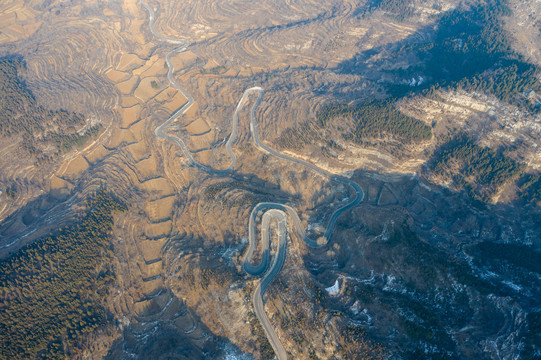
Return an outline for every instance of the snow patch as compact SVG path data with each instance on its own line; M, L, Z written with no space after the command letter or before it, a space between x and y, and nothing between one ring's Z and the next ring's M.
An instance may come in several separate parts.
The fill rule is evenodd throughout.
M354 304L350 307L350 311L355 315L356 315L360 312L361 304L359 300L356 300Z
M333 286L326 288L325 289L330 296L335 296L339 295L340 289L339 282L337 278Z
M402 83L405 84L410 85L408 86L414 87L418 86L424 83L425 79L421 76L417 76L415 77L414 77L409 80L403 80Z
M521 291L522 289L522 287L513 283L510 281L503 281L504 284L516 291Z
M253 359L250 355L243 353L237 348L232 344L228 342L223 345L223 349L225 354L223 358L223 360L251 360Z

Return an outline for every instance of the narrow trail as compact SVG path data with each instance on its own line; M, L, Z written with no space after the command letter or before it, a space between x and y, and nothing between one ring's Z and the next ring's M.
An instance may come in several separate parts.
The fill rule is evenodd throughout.
M355 191L355 197L345 205L332 212L325 234L326 243L322 244L306 236L297 213L292 207L284 204L268 202L259 203L253 209L250 216L248 228L249 238L249 246L243 261L243 267L246 273L255 276L264 275L254 292L252 300L256 314L276 355L279 360L287 360L287 353L284 348L265 313L263 297L269 285L280 271L285 261L287 250L287 235L288 215L299 235L311 247L325 246L331 239L337 219L344 212L360 203L364 197L364 193L358 184L344 177L333 174L311 163L280 153L264 144L259 137L256 111L261 101L264 90L260 87L253 87L245 90L238 103L232 118L232 130L226 145L226 150L231 159L230 167L222 170L215 169L199 163L194 159L183 140L176 136L165 134L164 130L174 121L187 112L194 102L194 98L173 79L174 68L171 62L171 56L186 50L190 44L185 40L169 38L158 34L154 28L154 10L141 0L141 5L149 12L149 28L153 35L162 42L178 45L166 55L166 62L168 69L167 77L172 87L179 91L187 98L187 102L164 122L155 129L155 135L159 138L173 141L179 145L192 166L212 174L225 175L232 172L236 166L237 160L232 148L238 134L238 114L243 108L250 95L257 93L257 100L252 106L250 116L250 132L255 145L261 150L276 157L305 167L330 180L347 185ZM257 245L256 226L256 219L260 211L264 211L262 218L262 261L257 265L251 264L255 249ZM271 220L277 220L278 251L269 267Z

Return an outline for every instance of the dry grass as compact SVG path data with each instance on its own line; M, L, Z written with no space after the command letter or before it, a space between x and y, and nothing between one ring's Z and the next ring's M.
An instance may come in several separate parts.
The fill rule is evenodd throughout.
M208 164L211 160L215 159L215 155L212 151L208 150L202 150L204 151L197 152L194 157L200 162L203 163ZM196 144L194 144L193 148L196 149L200 149L205 147L208 146L208 143L200 142L196 140ZM193 143L194 138L191 138Z
M147 65L150 61L148 63L143 67L140 69L146 68L143 72L140 73L140 77L143 78L151 76L158 76L167 74L168 68L167 70L166 64L164 59L158 58L151 64L151 66L147 68ZM138 68L136 73L135 71L134 74L136 74L139 70Z
M142 45L146 44L146 40L145 37L141 31L143 27L147 26L147 21L146 19L143 19L139 20L132 20L130 27L130 31L132 32L133 36L133 40L134 40L141 45Z
M171 57L171 61L173 66L176 70L182 69L193 65L196 61L197 57L197 55L191 51L187 50L189 51L182 52L175 55Z
M50 184L50 189L53 190L65 189L69 189L73 188L73 185L69 182L57 176L53 176L51 179Z
M141 184L141 188L149 192L154 193L158 196L162 197L174 194L174 190L170 183L168 179L162 178L155 178L157 179L148 180ZM160 214L165 213L169 213L171 209L170 207L163 207L159 212ZM158 200L152 204L157 207L162 200ZM168 204L168 201L172 201L172 198L166 198L164 204ZM161 217L156 220L162 219Z
M130 144L127 148L127 149L130 153L134 159L135 161L139 161L147 156L148 156L149 150L145 143L143 142L136 142L138 143Z
M204 120L200 118L198 118L187 126L186 125L186 130L191 136L201 135L210 131L211 127Z
M145 132L146 130L146 121L141 121L134 123L130 128L130 130L135 137L138 142L140 142L144 140L145 136L148 137L147 133Z
M184 119L188 121L192 121L195 120L199 112L199 106L197 102L194 102L190 108L184 113L183 118Z
M159 103L163 103L170 100L178 91L175 89L171 87L169 87L157 95L154 99L155 101Z
M70 161L63 175L63 176L71 178L75 178L84 171L88 169L89 165L85 158L81 155L80 155Z
M151 261L160 257L162 253L162 248L167 240L166 238L162 238L155 240L142 240L140 243L141 254L146 261ZM156 233L155 237L159 236L163 234L167 234L167 232L162 233L159 231L154 232L154 230L145 230L145 234L148 236L153 237ZM165 222L163 223L146 225L153 227L154 225L158 225L161 227L165 226L166 229L169 222ZM171 224L169 224L169 232L171 229Z
M90 153L86 154L86 157L89 163L92 164L105 157L109 152L103 145L99 145L94 148Z
M163 105L163 107L170 111L171 113L177 110L184 105L187 101L186 97L180 92L170 87L159 94L154 98L155 101Z
M160 92L160 89L157 89L151 86L153 81L158 82L158 78L154 77L148 77L143 79L142 79L134 92L134 96L141 101L145 103L155 96Z
M153 175L157 174L157 168L156 159L153 157L149 157L149 158L142 160L136 164L136 167L142 177L147 178Z
M203 68L206 70L209 70L218 67L219 65L214 59L210 59L205 65Z
M7 1L0 5L0 44L17 41L28 37L34 34L37 29L40 27L43 21L36 19L41 13L24 4L24 1L19 1L9 2Z
M199 135L193 134L195 135L190 136L189 141L190 139L190 143L189 147L193 150L199 150L203 149L208 148L210 144L214 141L214 131L209 131L209 132ZM208 154L209 159L212 159L212 157L217 155L218 154L211 155L213 154ZM202 151L196 155L199 156L203 156L203 155Z
M171 99L169 102L164 105L165 108L172 112L173 112L179 109L187 102L187 98L181 93L177 92Z
M137 0L124 0L122 3L122 8L127 14L132 15L138 17L139 13L141 10Z
M145 62L145 61L139 58L136 54L126 53L121 56L118 66L117 64L117 70L123 72L127 72L131 69L134 68L138 68L142 66Z
M121 127L125 128L129 127L138 120L139 120L139 116L141 111L141 107L140 105L136 105L128 108L123 108L119 109L119 112L122 119Z
M142 64L143 65L132 71L133 76L141 76L146 71L150 69L156 62L161 61L163 65L164 62L158 55L154 55L149 59Z
M141 275L145 278L149 278L161 273L161 269L162 265L160 261L155 263L149 264L145 264L145 266L141 266L140 269ZM149 293L147 292L145 291L145 293Z
M156 222L161 221L167 219L171 216L173 205L175 200L175 196L171 196L163 198L147 203L146 210L148 217L151 222ZM146 184L152 182L152 184L145 187L152 189L159 189L164 195L172 193L172 189L169 184L165 179L155 179L144 183ZM164 187L166 182L169 189L162 188L163 185Z
M122 96L121 99L121 106L125 108L128 108L133 106L139 103L138 99L137 99L132 96Z
M239 73L239 71L235 69L232 68L228 70L227 71L224 75L224 76L231 77L236 77Z
M130 74L125 72L118 71L113 69L108 70L105 74L112 82L117 83L125 81L129 79L130 78Z
M139 79L135 76L132 76L131 78L123 82L117 84L116 86L120 92L124 95L128 95L132 93Z
M136 139L132 132L128 129L125 129L115 128L107 146L109 148L114 148L118 147L121 143L126 143L130 144L131 143L136 142Z
M144 232L146 236L152 238L156 238L161 237L167 235L171 232L172 228L172 220L167 220L169 221L159 223L147 224L145 228ZM150 247L149 243L149 249L144 253L150 252L157 253L154 258L159 256L159 250L154 247ZM147 256L144 257L147 258Z

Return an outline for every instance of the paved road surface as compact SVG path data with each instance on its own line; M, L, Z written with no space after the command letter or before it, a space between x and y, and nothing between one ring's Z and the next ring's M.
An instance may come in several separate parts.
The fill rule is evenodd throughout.
M287 216L291 219L299 235L308 245L315 247L323 245L307 237L296 212L292 207L283 204L267 202L257 204L251 212L248 228L249 238L249 246L243 261L243 267L246 272L254 276L260 276L267 271L253 294L253 303L256 314L279 360L287 359L287 354L276 334L264 310L263 296L269 285L280 271L285 261L287 242ZM194 98L173 79L174 68L171 62L171 56L186 50L189 45L188 41L166 37L157 33L154 28L154 10L141 0L141 5L149 12L149 28L153 35L160 40L177 46L166 55L166 63L168 67L167 77L172 86L179 91L187 98L187 102L164 122L155 129L155 136L176 142L192 165L211 174L224 175L233 171L236 165L236 157L232 150L232 145L238 136L238 114L242 109L251 94L257 93L258 97L251 110L250 130L253 141L261 150L281 159L303 166L330 180L342 183L351 187L355 193L354 199L333 212L329 221L325 234L326 242L330 241L338 217L345 211L357 205L362 201L364 194L359 185L344 177L330 173L314 164L280 153L264 144L259 137L257 121L255 114L262 98L263 90L260 86L246 89L236 108L232 120L232 130L226 144L226 150L232 160L228 169L218 170L198 163L193 157L182 139L176 136L165 134L164 130L174 121L188 110L194 103ZM254 252L257 245L256 226L256 219L259 211L265 211L262 218L262 258L259 265L251 265ZM277 235L278 239L278 250L269 269L270 241L270 224L273 219L278 221Z

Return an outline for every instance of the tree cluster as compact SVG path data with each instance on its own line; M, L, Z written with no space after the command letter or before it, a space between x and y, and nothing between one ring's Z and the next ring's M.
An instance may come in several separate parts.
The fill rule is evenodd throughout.
M389 92L395 96L400 97L412 92L424 91L429 97L436 90L443 87L462 88L468 91L475 91L494 95L504 102L511 102L520 99L520 95L529 90L541 91L541 83L539 79L540 69L535 65L527 62L518 54L512 50L510 36L504 27L503 17L510 15L511 11L506 0L489 0L468 6L460 6L444 14L437 25L435 38L432 42L403 45L397 52L403 55L415 55L423 61L423 65L395 71L397 76L408 79L420 74L427 80L423 85L415 87L401 84L389 85ZM522 101L522 103L533 109L537 109L538 105Z
M410 229L408 225L404 222L400 227L396 227L392 232L389 240L385 244L386 246L395 247L404 255L404 263L410 266L409 272L418 274L420 279L427 285L432 283L438 278L443 278L451 275L457 282L473 288L483 295L494 293L498 294L500 293L496 287L489 282L475 275L468 265L436 248L430 244L420 239L416 233Z
M55 234L39 239L0 262L0 345L0 359L61 359L79 353L85 344L85 340L98 329L102 329L112 320L101 304L101 300L107 295L109 285L115 281L114 270L111 265L112 252L110 248L110 243L114 212L126 210L107 190L102 189L87 200L87 211L75 224L61 229Z
M68 134L60 132L49 132L44 140L55 145L60 151L65 152L72 150L74 147L78 147L83 145L90 139L96 136L102 130L102 126L99 124L93 126L89 128L82 134L74 133Z
M498 60L509 55L512 51L509 42L509 36L504 27L502 16L511 14L505 0L489 0L485 3L473 4L468 8L461 6L444 14L438 25L433 47L430 52L430 58L427 65L427 69L437 82L449 80L455 81L478 74L494 66Z
M537 311L528 314L526 318L528 327L528 331L525 337L525 345L522 354L521 354L523 359L540 359L539 349L541 349L541 312Z
M518 181L520 190L520 197L526 201L535 204L539 204L541 201L541 176L538 172L537 174L527 174Z
M413 143L427 140L431 138L431 128L422 122L409 116L405 115L396 109L392 101L388 100L374 100L353 106L342 104L330 104L323 107L317 115L318 123L321 128L326 128L332 120L339 120L345 118L354 118L356 126L352 134L345 137L351 136L351 140L358 142L368 138L383 138L390 137L398 139L403 143Z
M0 59L0 135L12 135L20 133L40 133L46 130L46 126L52 124L66 126L71 126L84 123L84 119L81 114L71 113L64 110L48 110L38 104L19 74L26 66L24 60L19 57L5 57Z
M289 149L298 151L304 148L304 146L315 143L317 141L321 140L321 134L320 130L317 125L312 121L306 121L301 123L296 127L286 128L275 141L275 144L279 147L285 149Z
M261 325L254 312L250 311L248 314L248 319L250 326L251 332L256 338L258 348L262 359L265 360L271 360L275 358L275 353L272 346L268 340L263 328Z
M493 94L501 101L510 102L518 94L522 94L528 91L533 91L537 92L541 91L541 84L537 78L538 69L533 65L516 60L504 60L498 67L474 76L470 78L466 78L459 81L456 86L465 90Z
M63 110L50 110L38 104L34 96L27 87L20 75L26 67L24 60L20 57L14 56L0 58L0 136L9 136L20 135L22 148L32 155L37 156L39 161L48 160L46 156L42 155L42 149L45 145L52 144L56 146L58 154L83 144L90 138L94 136L101 130L101 126L93 126L83 134L77 133L76 126L81 127L85 122L84 115Z
M376 10L384 11L388 13L399 20L402 20L409 17L413 15L414 11L414 5L412 0L369 0L365 6L365 13L370 13Z
M474 140L466 135L458 135L440 147L435 153L432 160L431 165L432 170L437 174L441 175L452 176L456 184L460 186L470 185L472 193L478 197L484 199L500 186L507 181L518 177L523 170L524 166L507 157L502 153L495 152L489 148L482 147L476 144Z
M384 350L382 346L370 340L363 329L361 327L352 325L342 325L341 336L338 345L338 352L342 359L352 360L357 359L366 359L381 360L385 359Z
M505 261L510 264L521 267L533 272L541 273L541 254L537 252L532 248L528 246L517 244L510 244L490 242L483 242L476 245L476 249L480 252L482 257L492 260L496 259Z
M492 94L506 102L510 102L527 90L541 91L541 84L538 77L540 70L537 66L526 62L511 49L510 36L505 29L502 17L511 14L506 0L491 0L484 3L473 5L468 9L462 7L446 13L439 22L436 37L433 45L419 50L419 56L428 58L426 69L432 79L431 90L448 85L466 90Z

